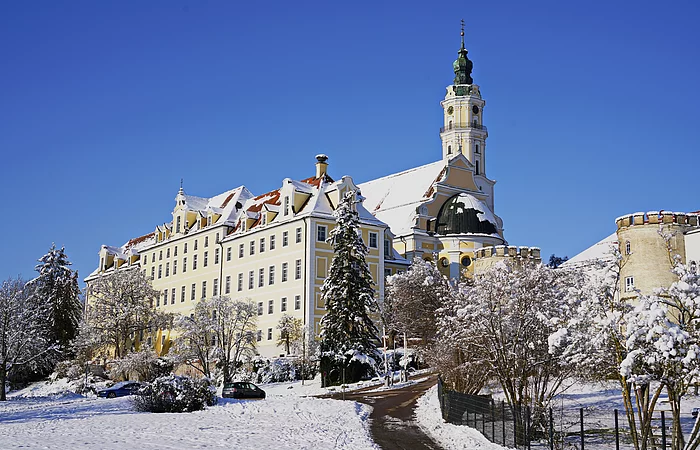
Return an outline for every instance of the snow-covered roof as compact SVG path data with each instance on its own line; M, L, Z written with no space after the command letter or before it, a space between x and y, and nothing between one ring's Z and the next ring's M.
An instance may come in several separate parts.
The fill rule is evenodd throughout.
M611 247L616 246L619 244L616 232L612 234L579 253L561 265L564 267L577 267L597 260L600 261L609 261L613 259L613 255L611 253Z
M410 233L415 221L416 211L418 206L431 198L433 191L432 186L444 176L445 162L441 160L429 164L387 176L357 185L365 198L364 207L378 219L390 226L393 233L397 236Z
M176 212L178 207L196 213L202 219L213 213L222 215L216 222L215 226L228 225L234 232L241 229L250 230L264 224L262 211L280 212L282 192L291 186L292 191L306 199L301 206L289 219L311 214L332 217L334 207L328 194L355 186L350 177L344 177L337 182L327 175L323 174L319 177L312 177L300 181L285 179L281 187L261 195L255 196L243 185L209 198L189 195L181 188L176 197ZM123 259L130 255L137 255L141 249L157 244L157 232L152 233L132 239L120 247L102 246L111 254ZM361 222L382 227L387 225L361 204L357 203L357 209ZM208 228L198 220L186 232L191 233ZM172 230L172 221L156 226L157 231ZM241 227L241 218L254 220L253 225L245 224L245 228Z

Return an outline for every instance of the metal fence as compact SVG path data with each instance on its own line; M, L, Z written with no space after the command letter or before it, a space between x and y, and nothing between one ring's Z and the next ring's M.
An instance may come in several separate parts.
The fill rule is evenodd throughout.
M510 448L525 449L563 449L598 450L605 449L626 450L634 448L624 411L577 408L563 408L534 411L529 408L514 408L501 401L494 401L491 396L469 395L446 389L440 377L438 383L438 395L443 419L447 422L477 429L490 441ZM649 448L664 450L671 448L671 413L666 411L657 411L654 416ZM695 420L691 414L681 414L681 427L685 435L689 436Z
M450 423L469 426L478 430L490 441L499 444L509 447L523 447L530 441L529 432L531 423L529 419L530 415L528 411L519 411L508 406L503 402L495 402L490 396L470 395L450 390L445 388L441 378L438 378L438 395L443 419Z

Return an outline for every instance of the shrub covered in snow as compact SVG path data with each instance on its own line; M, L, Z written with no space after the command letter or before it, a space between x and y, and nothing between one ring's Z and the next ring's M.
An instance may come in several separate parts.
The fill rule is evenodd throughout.
M110 370L110 374L113 378L136 379L143 381L152 381L157 378L169 375L172 371L174 367L173 361L167 357L159 357L152 349L147 349L139 352L132 352L128 354L123 358L115 361Z
M293 381L297 379L296 374L296 368L294 362L294 360L286 358L278 358L268 362L268 363L257 371L257 381L263 383L280 382Z
M265 383L295 381L303 379L313 379L318 372L316 364L310 362L301 358L289 357L270 360L264 359L260 357L256 357L252 362L253 373L249 373L247 377L237 378L260 383Z
M216 405L217 399L208 379L196 379L191 377L170 375L158 378L141 390L133 399L134 406L137 411L148 412L188 412L201 410L208 406Z

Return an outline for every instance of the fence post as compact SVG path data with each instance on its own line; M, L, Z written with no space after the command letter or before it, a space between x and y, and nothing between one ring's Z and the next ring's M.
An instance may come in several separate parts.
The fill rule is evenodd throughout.
M531 410L530 406L526 406L526 433L525 437L528 450L530 450L531 446L530 444L531 432Z
M549 432L550 450L554 450L554 438L553 411L551 407L549 409Z
M505 414L505 405L503 399L501 402L501 408L502 428L502 443L504 447L506 444L506 435Z
M618 413L618 412L617 408L614 411L615 435L616 449L616 450L620 450L619 435Z
M491 434L491 439L495 444L495 425L494 402L492 398L490 408L491 406L491 421L492 427Z
M661 410L661 418L662 438L662 450L666 450L666 435L665 416L665 412Z
M513 407L513 429L514 433L513 440L514 446L517 450L517 416L521 415L520 414L519 406L515 405Z
M584 413L583 408L580 408L580 430L581 446L581 450L584 450L584 426L583 417Z

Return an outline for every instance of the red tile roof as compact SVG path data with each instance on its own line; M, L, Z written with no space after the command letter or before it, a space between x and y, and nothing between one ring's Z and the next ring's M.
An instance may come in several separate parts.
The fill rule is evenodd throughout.
M327 183L331 183L335 181L331 178L331 177L326 174L321 177L311 177L300 181L303 183L305 183L313 186L319 188L322 181Z

